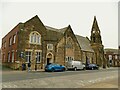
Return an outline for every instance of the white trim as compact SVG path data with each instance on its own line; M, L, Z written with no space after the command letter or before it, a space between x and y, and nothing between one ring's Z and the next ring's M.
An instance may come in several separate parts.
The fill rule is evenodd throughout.
M13 37L13 43L16 43L16 34L14 34Z
M10 37L9 40L9 45L12 45L12 37Z
M15 55L14 51L12 51L12 62L14 62L14 59Z
M25 49L25 51L31 51L32 53L33 49Z
M35 50L35 52L42 52L42 50Z

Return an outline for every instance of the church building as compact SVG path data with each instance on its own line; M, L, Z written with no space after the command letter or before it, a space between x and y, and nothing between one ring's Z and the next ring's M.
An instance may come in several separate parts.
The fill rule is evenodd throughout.
M66 65L66 61L67 62L71 60L75 60L80 61L84 63L93 63L97 64L101 67L106 67L106 63L104 55L104 46L102 45L102 41L99 27L97 22L96 17L94 17L93 26L92 25L90 40L88 37L84 37L79 35L75 35L70 25L67 26L67 27L59 29L54 28L44 25L37 15L32 18L24 23L20 23L16 26L6 35L2 38L2 63L14 69L19 69L22 67L22 63L27 63L31 62L31 69L34 70L35 70L36 67L38 71L39 70L44 69L44 66L49 63L57 63L62 65Z

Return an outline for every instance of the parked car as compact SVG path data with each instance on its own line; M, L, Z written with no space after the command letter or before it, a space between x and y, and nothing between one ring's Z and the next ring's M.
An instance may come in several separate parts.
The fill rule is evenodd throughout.
M88 64L86 67L87 70L96 70L94 69L98 70L99 68L99 66L95 64Z
M76 70L80 69L85 70L85 66L82 62L78 61L75 61L71 60L73 61L68 61L66 65L66 68L67 70L72 69L76 71Z
M45 66L45 71L52 71L50 72L59 71L65 71L65 66L53 63L51 63Z

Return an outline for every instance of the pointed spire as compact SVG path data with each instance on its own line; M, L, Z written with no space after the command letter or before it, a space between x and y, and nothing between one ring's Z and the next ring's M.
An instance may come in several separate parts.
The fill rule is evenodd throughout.
M94 19L91 32L91 38L90 36L91 40L91 43L97 43L102 44L101 36L100 33L100 29L99 29L97 21L96 16L94 16Z
M96 16L94 16L94 20L93 24L97 23Z
M92 27L92 32L94 27L94 30L99 31L100 31L99 28L97 21L96 16L94 16L94 19Z

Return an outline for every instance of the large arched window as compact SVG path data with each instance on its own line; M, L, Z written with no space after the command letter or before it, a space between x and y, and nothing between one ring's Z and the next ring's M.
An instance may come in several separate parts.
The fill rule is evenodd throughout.
M34 31L32 33L31 31L29 38L29 42L32 44L41 44L41 36L38 32Z

